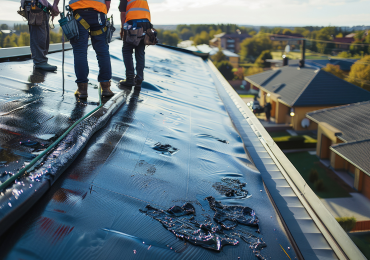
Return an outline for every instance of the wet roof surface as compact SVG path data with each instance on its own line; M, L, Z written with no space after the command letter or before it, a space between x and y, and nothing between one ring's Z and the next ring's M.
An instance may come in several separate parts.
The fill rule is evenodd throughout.
M251 149L246 155L242 139L234 127L215 86L215 80L205 62L198 57L159 47L146 48L145 83L141 92L113 87L113 91L122 96L123 104L105 126L88 140L85 148L40 200L14 225L0 239L0 258L51 259L122 259L182 259L225 259L288 258L295 259L296 255L279 218L266 192L261 175L249 154L257 156L262 163L261 169L274 175L264 181L280 189L277 193L286 196L287 201L275 201L281 208L289 206L291 210L289 223L293 223L294 231L301 235L295 239L301 240L301 251L315 259L336 259L332 251L297 199L279 176L277 167L273 164L256 136L249 140L243 137L247 147L253 145L258 147L258 151ZM9 77L10 85L14 85L18 78L25 77L19 84L20 93L26 92L21 88L37 88L54 89L53 96L47 96L48 106L40 105L39 110L55 110L69 119L75 107L81 105L72 97L75 89L71 52L66 52L66 94L62 97L61 86L61 73L48 74L43 83L29 83L23 73L31 68L31 61L19 63L1 63L0 68ZM124 74L120 41L114 41L110 47L115 84ZM95 88L89 88L89 102L83 104L84 110L78 115L96 107L97 96ZM95 53L89 48L90 77L93 85L97 76ZM17 115L18 128L25 119L32 125L31 115L24 112ZM60 64L61 54L50 54L50 62ZM41 141L35 137L40 133L36 129L25 142ZM33 190L28 186L19 188L28 196L32 196ZM25 196L22 192L10 198L21 202ZM63 111L54 104L69 100ZM14 164L6 166L13 171L21 165ZM49 181L46 174L38 178L42 182ZM2 211L12 210L7 204L2 204ZM59 156L69 151L59 150ZM52 133L50 129L39 134Z

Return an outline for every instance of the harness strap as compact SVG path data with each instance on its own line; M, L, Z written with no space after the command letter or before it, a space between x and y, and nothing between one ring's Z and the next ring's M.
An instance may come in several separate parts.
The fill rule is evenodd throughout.
M108 28L106 26L101 29L95 31L91 31L90 28L90 26L78 13L74 15L75 19L87 30L90 31L90 35L93 36L97 36L102 34L107 31Z

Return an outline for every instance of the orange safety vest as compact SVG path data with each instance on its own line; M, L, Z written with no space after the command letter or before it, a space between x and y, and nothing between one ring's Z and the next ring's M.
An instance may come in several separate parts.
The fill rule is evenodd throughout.
M125 23L131 20L147 19L150 21L151 21L151 17L149 7L147 0L127 0L126 17Z
M70 0L69 2L69 6L74 10L81 9L85 9L92 8L99 12L101 12L107 14L107 8L105 2L105 0Z

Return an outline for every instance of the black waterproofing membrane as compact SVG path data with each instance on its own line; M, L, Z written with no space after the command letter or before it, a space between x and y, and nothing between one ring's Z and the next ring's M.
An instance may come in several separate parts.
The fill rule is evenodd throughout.
M0 258L9 259L297 259L300 255L279 217L268 195L259 171L233 125L217 90L214 73L206 62L199 57L161 47L153 46L146 49L145 81L141 90L111 88L117 94L98 112L78 126L56 149L29 174L0 194L0 222L2 226L11 224L10 216L19 220L0 237ZM89 99L81 103L72 96L75 89L72 51L66 52L65 92L63 96L61 71L46 74L32 70L32 61L0 63L0 110L1 182L15 172L60 135L76 120L96 107L98 100L96 85L98 69L94 50L89 47L90 74ZM114 41L110 46L114 86L125 73L121 51L122 41ZM310 245L306 248L314 257L309 259L336 259L324 241L327 254L313 254ZM49 54L49 63L61 65L61 53ZM27 208L26 202L33 206L24 214Z

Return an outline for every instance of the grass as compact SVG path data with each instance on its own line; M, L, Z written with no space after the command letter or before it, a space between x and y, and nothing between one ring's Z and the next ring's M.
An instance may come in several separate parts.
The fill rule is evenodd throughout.
M366 258L370 259L370 232L356 232L354 233L349 233L349 235L352 240L360 250L365 256Z
M254 95L238 95L242 98L253 98L256 96Z
M303 137L305 139L304 143L317 143L317 140L307 135L299 136L292 136L289 135L285 136L273 137L273 139L275 142L279 142L290 141L296 138Z
M289 132L283 131L277 131L275 132L269 132L269 135L273 138L281 137L290 136L288 133Z
M347 191L335 181L329 175L327 171L331 171L323 166L320 162L316 155L311 155L307 152L299 152L297 153L290 153L286 154L287 157L292 163L318 197L323 198L329 198L350 197L349 191ZM319 175L319 179L322 179L324 183L324 187L325 187L323 191L319 191L315 190L314 183L309 182L309 176L311 169L316 169Z

